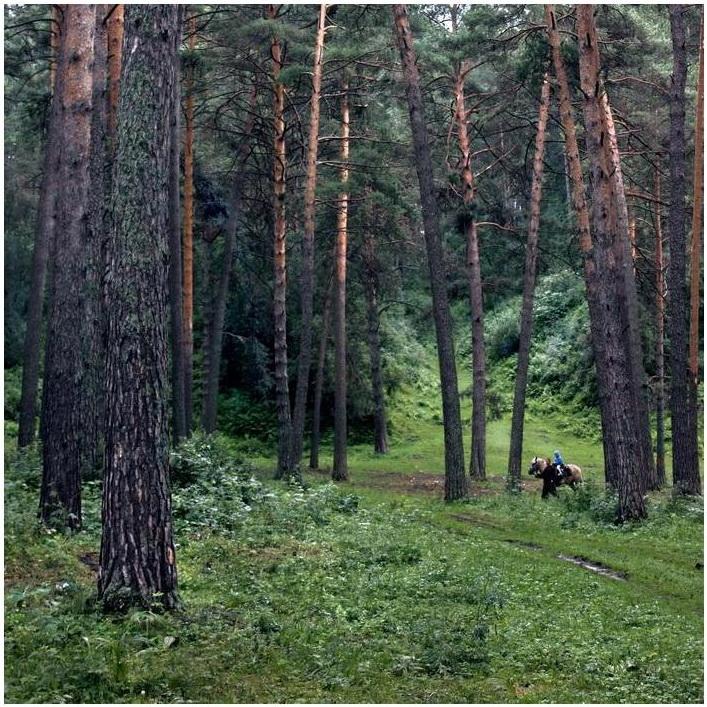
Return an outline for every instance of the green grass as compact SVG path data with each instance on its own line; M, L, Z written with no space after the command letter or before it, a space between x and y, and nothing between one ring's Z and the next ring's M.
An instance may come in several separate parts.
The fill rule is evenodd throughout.
M99 545L98 484L86 487L86 528L73 538L41 530L35 520L38 456L6 453L6 501L5 686L7 701L140 702L702 702L702 571L695 566L702 558L703 510L699 502L672 502L666 494L653 496L649 522L620 528L607 521L609 505L596 488L542 502L535 491L517 496L498 493L494 480L481 486L488 492L465 503L445 504L431 493L399 494L394 488L374 488L375 471L364 473L362 456L353 483L334 488L318 474L306 474L306 492L265 479L249 480L247 468L233 462L227 447L197 441L182 454L178 474L200 472L198 484L175 488L177 554L183 610L171 616L136 610L123 617L104 617L96 604L92 571L80 558L94 557ZM627 574L626 582L603 577L557 558L558 553L583 556Z

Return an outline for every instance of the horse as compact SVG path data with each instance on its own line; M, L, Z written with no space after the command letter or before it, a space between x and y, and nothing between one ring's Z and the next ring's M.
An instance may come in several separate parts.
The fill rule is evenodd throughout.
M568 464L564 465L565 473L563 474L557 465L553 464L549 458L536 457L532 460L529 471L529 475L543 479L542 499L546 499L551 494L557 497L556 486L568 485L575 491L576 486L583 483L583 478L581 469L578 465L572 464Z

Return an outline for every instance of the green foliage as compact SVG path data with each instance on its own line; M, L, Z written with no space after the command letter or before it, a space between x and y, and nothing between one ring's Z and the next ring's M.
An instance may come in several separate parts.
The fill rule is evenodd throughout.
M21 388L22 370L20 366L4 369L4 412L5 420L19 421L19 410L21 395Z
M219 427L224 433L235 436L249 436L264 442L273 442L276 434L276 419L274 411L271 405L257 401L244 391L234 388L219 397L219 404L218 417Z

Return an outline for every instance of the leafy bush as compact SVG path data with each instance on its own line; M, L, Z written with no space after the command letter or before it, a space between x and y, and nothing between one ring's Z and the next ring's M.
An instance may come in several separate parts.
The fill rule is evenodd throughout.
M260 441L271 443L275 441L277 428L275 412L271 405L255 400L246 392L235 388L220 396L218 413L219 427L224 433L239 437L248 436Z
M572 493L563 494L562 498L564 509L563 527L572 527L576 525L579 519L583 516L595 523L602 524L611 524L615 522L618 505L618 500L614 491L610 489L605 489L591 482L585 482Z
M492 361L500 361L518 352L520 331L519 324L519 319L521 303L521 297L512 297L501 306L487 315L488 323L485 334L485 340L488 359Z
M173 454L171 464L173 488L172 495L173 512L176 526L189 530L207 529L227 534L239 526L251 510L252 504L261 502L269 496L260 482L255 479L252 468L241 459L233 457L225 445L218 438L196 434L181 444Z

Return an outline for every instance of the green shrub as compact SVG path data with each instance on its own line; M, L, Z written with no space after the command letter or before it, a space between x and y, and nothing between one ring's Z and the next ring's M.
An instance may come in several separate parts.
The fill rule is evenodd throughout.
M6 420L18 421L19 417L19 410L21 395L21 389L22 369L19 365L13 368L5 369L4 376L4 415Z

